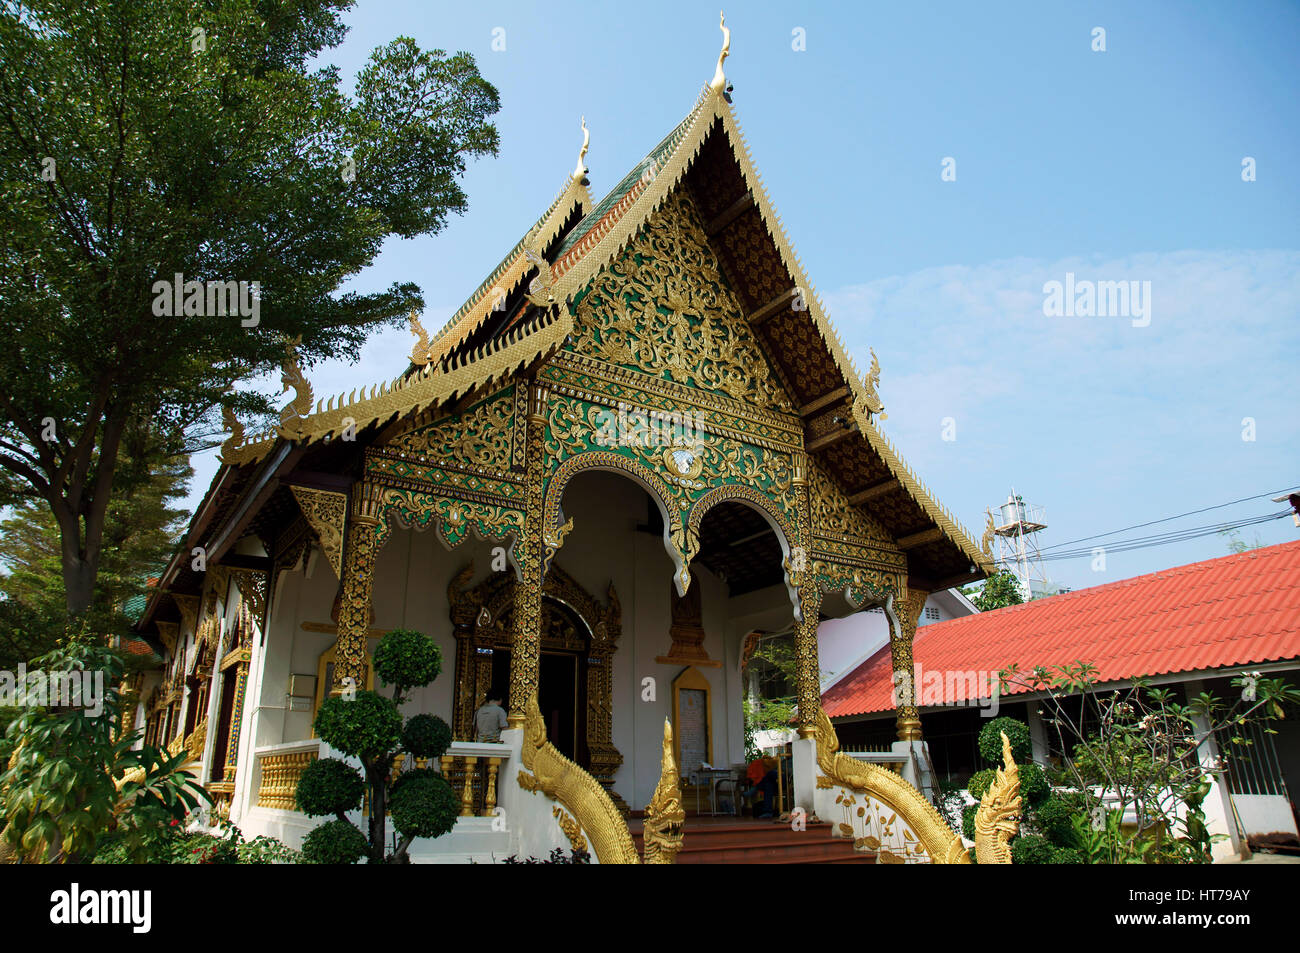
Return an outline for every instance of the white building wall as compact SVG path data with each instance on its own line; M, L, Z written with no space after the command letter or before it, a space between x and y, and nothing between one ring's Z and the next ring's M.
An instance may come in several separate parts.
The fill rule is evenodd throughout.
M889 644L889 623L882 608L864 610L843 618L824 621L819 628L819 662L822 673L821 691L825 691L883 648ZM931 592L922 610L917 627L972 614L978 611L957 590L950 589Z

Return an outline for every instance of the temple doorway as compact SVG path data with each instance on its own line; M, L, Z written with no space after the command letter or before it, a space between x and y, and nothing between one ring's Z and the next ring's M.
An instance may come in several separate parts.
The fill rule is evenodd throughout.
M542 649L539 662L538 689L539 708L546 725L548 740L563 754L584 768L591 768L587 738L588 680L585 675L590 659L590 639L581 620L568 608L550 598L543 598ZM504 695L508 693L511 651L504 647L492 650L492 686Z

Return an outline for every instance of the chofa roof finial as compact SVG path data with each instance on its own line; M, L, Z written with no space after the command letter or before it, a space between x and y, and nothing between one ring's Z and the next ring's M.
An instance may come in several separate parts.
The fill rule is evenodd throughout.
M589 131L585 121L585 115L581 119L581 127L583 131L583 143L580 152L572 177L576 181L582 180L587 174L588 170L585 164L585 156L588 150L590 137Z
M722 64L729 54L730 38L730 30L725 25L725 13L720 13L720 28L723 34L723 44L718 59L714 76L709 86L712 91L725 95L727 88L727 82Z

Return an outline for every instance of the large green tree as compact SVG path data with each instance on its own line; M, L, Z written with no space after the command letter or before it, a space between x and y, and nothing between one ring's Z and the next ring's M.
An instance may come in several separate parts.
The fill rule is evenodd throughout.
M122 472L123 443L134 429L149 428L188 449L211 432L232 384L271 371L283 358L284 340L299 338L304 361L354 355L370 328L397 320L421 299L414 283L375 293L339 292L342 284L371 263L387 238L432 234L468 205L458 181L471 157L496 154L498 96L468 55L422 50L408 37L375 49L348 95L338 69L318 62L321 54L343 41L348 0L32 0L0 0L0 272L0 504L35 498L48 507L60 533L59 559L68 615L84 615L93 605L110 499L141 474ZM185 282L259 282L257 324L249 313L161 315L159 284L180 274ZM246 395L236 407L241 413L269 412L266 400Z
M175 548L188 516L185 510L175 505L186 497L192 470L185 458L162 458L150 453L143 460L129 449L120 460L120 469L130 474L113 496L105 522L100 569L92 606L86 620L95 632L123 634L132 619L126 615L133 598L145 592L149 576L158 574ZM66 601L61 570L60 533L49 507L39 500L23 498L0 523L0 669L11 670L18 664L53 650L64 629Z

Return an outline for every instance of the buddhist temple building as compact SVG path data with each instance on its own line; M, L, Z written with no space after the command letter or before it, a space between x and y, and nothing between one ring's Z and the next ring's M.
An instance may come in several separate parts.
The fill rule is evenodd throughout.
M733 112L723 47L715 74L683 118L600 202L588 193L587 143L556 197L459 310L431 337L413 314L414 350L394 357L393 379L318 400L288 345L282 376L290 399L274 432L247 435L232 417L219 468L183 543L156 586L137 629L166 652L166 671L142 687L138 716L152 742L189 747L202 783L248 837L266 832L296 846L316 822L295 810L294 783L303 766L323 752L311 724L322 699L346 685L373 685L368 656L383 633L399 626L430 634L442 649L443 674L404 706L445 718L456 738L442 766L466 801L455 832L411 849L414 860L488 860L586 843L597 863L636 862L630 829L661 781L664 719L673 723L672 757L682 775L745 762L741 670L754 633L795 628L799 702L790 805L825 820L843 820L835 797L851 792L867 810L841 828L898 813L892 856L908 861L964 862L963 843L904 775L838 755L833 727L821 712L818 623L877 608L889 619L893 667L910 670L912 636L928 594L984 577L991 561L921 483L879 431L878 366L863 374L848 357L763 188ZM499 744L474 741L473 714L492 688L503 693L510 723ZM893 718L903 750L924 740L916 707L901 703Z

